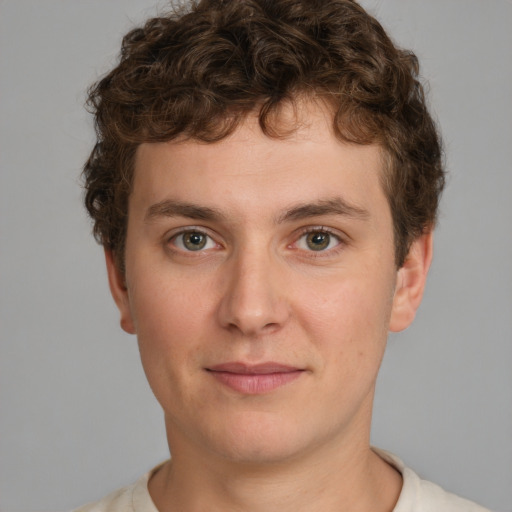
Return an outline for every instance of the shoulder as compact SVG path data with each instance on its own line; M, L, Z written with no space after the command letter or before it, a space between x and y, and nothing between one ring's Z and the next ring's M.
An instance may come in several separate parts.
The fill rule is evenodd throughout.
M129 486L118 490L110 494L99 501L87 504L73 511L74 512L115 512L119 511L134 512L134 509L132 505L133 486Z
M483 507L475 503L446 491L439 486L431 482L421 479L413 470L409 468L397 457L387 452L380 450L375 450L384 460L393 466L402 474L403 480L403 487L397 503L393 512L490 512L489 509Z
M73 511L74 512L159 512L151 499L148 489L147 484L151 475L158 467L147 473L140 478L133 484L113 492L99 501L87 504Z
M431 482L419 479L420 483L420 490L418 494L418 502L421 502L423 508L419 509L423 512L432 512L442 510L453 512L490 512L489 510L473 502L455 495L446 491L437 485Z

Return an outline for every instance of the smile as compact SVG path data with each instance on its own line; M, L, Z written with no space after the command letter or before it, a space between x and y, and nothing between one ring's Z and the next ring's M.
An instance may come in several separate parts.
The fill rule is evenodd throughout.
M216 380L230 388L242 394L253 395L268 393L296 379L301 376L304 370L298 368L270 362L256 365L249 365L242 363L227 363L207 368L207 370Z

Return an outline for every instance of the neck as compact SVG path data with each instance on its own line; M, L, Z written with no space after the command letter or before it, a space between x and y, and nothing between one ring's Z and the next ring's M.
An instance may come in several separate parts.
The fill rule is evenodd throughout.
M330 444L284 462L263 464L250 464L230 461L214 455L188 449L173 450L172 460L165 464L149 481L149 490L152 498L160 512L179 510L185 512L207 511L282 512L299 512L315 510L326 512L391 512L398 498L402 483L401 475L372 451L368 439L364 441L338 444L335 448Z

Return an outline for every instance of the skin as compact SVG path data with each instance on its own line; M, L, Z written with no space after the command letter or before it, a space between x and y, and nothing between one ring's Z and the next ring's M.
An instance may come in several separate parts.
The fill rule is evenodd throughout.
M401 489L401 476L370 449L369 436L375 383L389 332L405 329L412 321L421 299L432 252L431 233L416 239L402 268L395 267L391 211L381 186L384 159L378 145L346 145L335 138L330 127L330 115L319 105L311 104L305 109L307 121L286 139L270 139L259 130L256 117L249 117L231 137L210 145L192 141L142 144L137 151L126 241L126 274L120 275L111 252L106 254L111 291L120 311L123 330L137 335L144 368L151 386L164 411L172 462L165 465L150 478L149 490L159 510L201 511L232 510L257 511L392 511ZM218 379L211 367L233 361L249 364L276 362L299 370L297 378L267 392L248 393L235 390ZM182 232L202 237L206 244L201 250L193 250ZM318 251L318 235L329 243Z

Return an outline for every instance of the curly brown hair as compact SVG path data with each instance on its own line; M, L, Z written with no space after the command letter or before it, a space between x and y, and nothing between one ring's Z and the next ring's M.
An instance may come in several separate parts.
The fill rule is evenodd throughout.
M360 144L378 143L384 150L387 161L382 183L390 205L394 226L396 264L402 266L412 241L434 225L444 178L440 138L426 105L423 88L418 78L418 61L413 53L396 47L378 22L353 0L198 0L187 7L148 21L143 27L132 30L123 38L119 64L90 89L88 104L95 115L97 142L84 168L86 206L93 221L96 240L115 253L117 264L123 269L128 203L132 182L135 152L140 143L170 141L179 136L212 143L229 135L250 112L257 112L262 132L271 137L285 137L275 121L283 102L296 102L299 97L322 99L332 110L334 133L339 139Z

